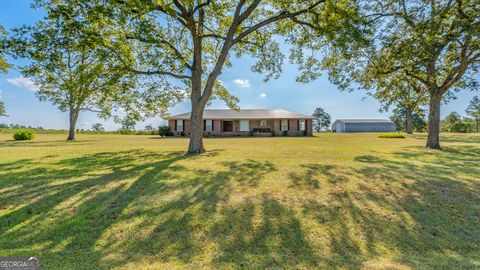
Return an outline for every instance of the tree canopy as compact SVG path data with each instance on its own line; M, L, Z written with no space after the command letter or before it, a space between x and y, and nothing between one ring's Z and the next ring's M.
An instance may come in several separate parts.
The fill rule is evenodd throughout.
M444 128L446 131L453 132L453 128L455 123L460 122L462 119L461 115L456 112L452 112L446 116L443 121L444 121Z
M121 94L126 92L136 81L131 79L127 80L123 75L115 71L116 64L109 52L84 38L85 29L89 26L80 24L72 20L60 18L47 18L31 26L25 26L13 30L13 35L9 40L9 46L14 56L31 60L19 68L25 77L31 78L40 89L35 93L41 101L49 101L57 106L63 112L69 112L70 124L69 140L73 140L75 135L75 127L80 111L87 110L97 112L104 117L109 116L116 101L118 101Z
M480 7L478 0L468 1L457 1L443 0L421 1L389 0L371 3L364 8L365 17L370 19L370 26L374 29L369 46L361 49L348 49L334 52L329 54L328 66L332 81L346 89L353 81L362 82L376 81L380 82L386 77L407 78L419 85L427 91L429 96L429 133L427 146L431 148L440 148L439 139L440 104L446 93L457 90L469 88L478 88L478 80L475 76L480 64L480 43L479 34L480 23L479 19Z
M470 102L468 108L467 106L466 112L467 114L473 117L480 117L480 99L478 96L474 96Z
M313 122L313 130L317 132L324 131L329 129L331 124L331 116L322 108L318 107L314 112L312 115L314 117Z
M407 122L411 121L410 126L411 124L411 131L422 132L426 130L425 112L422 108L415 111L409 113L405 107L398 105L392 110L392 115L390 118L396 125L397 131L408 131L408 127L409 123ZM412 119L408 119L409 116Z
M0 73L6 73L7 71L11 66L4 58L4 54L7 52L7 48L5 40L6 38L6 32L3 27L4 26L0 25Z
M6 51L5 40L6 33L3 27L0 24L0 73L6 73L8 69L8 68L12 66L5 60L3 56ZM3 116L7 116L6 114L4 102L0 100L0 117Z
M102 124L100 123L94 123L91 128L93 131L97 131L98 132L103 131L105 130Z
M188 1L168 0L164 1L88 0L67 0L59 2L55 1L39 0L38 4L46 9L50 17L72 17L80 24L86 23L93 26L89 31L88 38L107 48L121 63L124 71L141 76L149 76L156 84L157 92L165 93L173 89L183 89L192 104L189 153L199 153L204 152L202 138L202 118L203 110L213 98L223 99L231 108L237 109L237 98L232 96L218 81L218 77L224 68L231 66L231 58L233 54L238 57L248 55L257 61L251 68L253 72L265 73L265 79L277 78L281 72L285 56L281 51L277 37L283 36L285 42L291 45L290 61L299 65L299 81L307 81L318 76L321 66L316 53L306 54L307 49L318 50L334 39L340 44L362 36L361 28L356 25L363 22L356 14L356 6L353 0L332 1L328 0L300 1L274 0L202 1Z
M3 101L0 100L0 117L4 116L8 116L6 114L5 107Z
M476 131L479 132L480 130L480 99L478 96L474 96L466 110L466 113L474 118L476 123Z

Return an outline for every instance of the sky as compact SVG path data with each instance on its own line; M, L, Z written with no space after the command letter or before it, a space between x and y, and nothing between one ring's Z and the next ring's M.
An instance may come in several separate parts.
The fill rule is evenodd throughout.
M351 92L339 90L334 84L330 83L326 73L313 82L306 84L296 82L294 78L298 75L297 66L289 64L286 58L283 68L283 73L279 79L263 82L264 75L252 72L250 68L254 62L248 57L232 59L233 67L223 70L219 78L231 93L240 98L239 108L281 108L300 113L311 115L316 107L322 107L332 116L332 120L339 118L388 118L390 113L379 113L380 104L364 91L360 90ZM5 104L8 117L0 117L0 123L12 123L30 126L41 126L45 128L68 129L68 114L58 110L56 106L46 102L42 102L35 96L36 86L27 78L22 77L17 68L13 68L6 74L0 74L0 98ZM6 30L24 25L33 25L36 21L41 20L44 15L41 10L35 10L30 7L31 0L0 0L0 23ZM464 116L465 109L474 95L479 93L463 91L457 94L457 99L447 104L442 106L442 118L454 110ZM93 112L82 112L79 118L77 128L88 129L95 123L102 123L107 130L115 130L121 127L111 119L105 120L99 119ZM156 126L166 123L158 117L148 119L135 125L137 129L142 129L148 124ZM169 110L172 115L189 111L190 106L189 101L184 101ZM228 108L220 101L213 101L211 108ZM24 64L25 60L20 61L7 58L14 65ZM284 48L284 54L288 55L288 49Z

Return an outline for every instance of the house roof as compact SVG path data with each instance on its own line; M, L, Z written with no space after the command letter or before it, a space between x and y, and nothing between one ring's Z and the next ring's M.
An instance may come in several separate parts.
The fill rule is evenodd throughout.
M203 115L203 119L312 119L313 117L306 115L288 111L283 109L242 109L238 112L230 109L205 109ZM190 119L190 112L185 113L172 116L168 119L177 120L186 120Z
M388 119L338 119L334 122L341 121L339 122L350 123L394 123L390 120Z

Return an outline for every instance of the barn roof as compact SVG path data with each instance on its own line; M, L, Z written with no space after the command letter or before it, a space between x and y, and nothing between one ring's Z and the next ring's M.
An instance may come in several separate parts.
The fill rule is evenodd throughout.
M338 121L346 123L395 123L388 119L338 119L334 122Z
M238 111L239 112L229 109L205 109L203 115L203 119L312 119L313 117L306 115L293 112L282 109L242 109ZM172 116L169 118L175 120L190 119L190 112L185 113Z

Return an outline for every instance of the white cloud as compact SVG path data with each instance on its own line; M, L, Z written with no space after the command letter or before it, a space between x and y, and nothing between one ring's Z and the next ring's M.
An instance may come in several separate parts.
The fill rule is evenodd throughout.
M88 122L81 122L81 125L84 126L90 126L90 123Z
M266 93L261 93L259 96L259 97L264 98L268 97L267 96Z
M241 88L246 88L250 87L250 83L249 80L245 79L236 79L232 82L236 83L234 84Z
M185 89L175 86L172 89L172 91L175 91L179 96L184 98L185 99L189 98L189 93Z
M35 92L39 89L31 79L25 77L19 76L19 77L7 79L8 82L13 85L18 87L22 87L27 89L30 91Z

